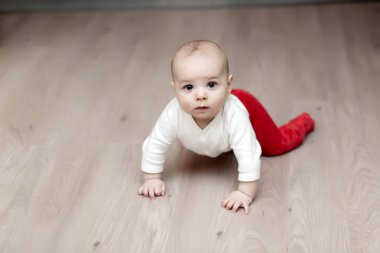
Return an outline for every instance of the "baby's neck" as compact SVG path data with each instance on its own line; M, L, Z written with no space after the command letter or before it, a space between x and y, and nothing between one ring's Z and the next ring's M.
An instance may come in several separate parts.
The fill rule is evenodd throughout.
M203 130L203 129L207 127L213 119L209 119L205 120L196 119L193 117L194 120L199 127L199 128Z

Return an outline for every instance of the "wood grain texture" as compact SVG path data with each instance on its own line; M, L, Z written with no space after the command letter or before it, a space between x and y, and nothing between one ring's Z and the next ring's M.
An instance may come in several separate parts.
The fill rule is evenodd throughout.
M89 12L33 13L0 15L0 252L267 252L380 252L380 246L380 99L380 4L367 4L266 8L231 8L227 9L108 12ZM263 158L259 193L248 216L241 211L233 215L220 207L221 201L237 184L237 162L231 152L214 159L196 155L176 143L169 150L164 174L167 190L166 197L151 201L137 195L137 189L141 182L140 160L142 142L149 133L163 108L172 97L169 67L172 54L183 42L200 38L211 39L221 44L228 54L236 86L253 92L264 104L277 123L281 124L303 111L307 111L316 119L316 129L299 149L279 157Z

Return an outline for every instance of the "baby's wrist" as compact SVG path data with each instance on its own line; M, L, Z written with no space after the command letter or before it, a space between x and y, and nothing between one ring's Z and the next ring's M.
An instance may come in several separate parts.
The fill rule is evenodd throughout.
M258 180L254 181L246 182L239 182L238 188L238 192L239 191L248 197L252 200L256 197L256 195L258 188Z
M154 179L161 179L161 173L145 173L144 171L143 175L144 181L146 181Z

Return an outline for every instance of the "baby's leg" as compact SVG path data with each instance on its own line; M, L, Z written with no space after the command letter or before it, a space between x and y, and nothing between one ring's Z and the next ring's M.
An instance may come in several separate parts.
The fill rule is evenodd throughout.
M233 89L231 93L237 97L244 105L248 111L251 123L262 149L264 155L269 156L280 155L294 149L302 144L307 134L314 130L314 122L310 115L306 113L301 114L287 123L278 128L275 123L260 102L251 94L243 90L237 89Z

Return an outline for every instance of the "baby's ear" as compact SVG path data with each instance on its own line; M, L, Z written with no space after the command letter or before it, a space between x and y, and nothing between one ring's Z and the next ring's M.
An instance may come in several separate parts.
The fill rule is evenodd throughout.
M234 78L232 74L231 73L228 77L228 81L229 91L230 93L232 89L233 80Z
M170 82L173 87L174 87L174 83L172 79Z

